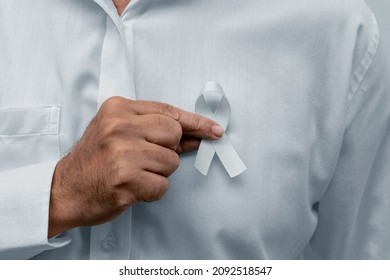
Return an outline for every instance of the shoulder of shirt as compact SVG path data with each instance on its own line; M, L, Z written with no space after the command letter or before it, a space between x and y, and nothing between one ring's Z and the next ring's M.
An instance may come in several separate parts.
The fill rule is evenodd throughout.
M313 24L318 26L321 31L326 30L324 41L337 45L339 49L349 49L352 58L351 77L348 99L352 100L365 78L367 73L370 69L377 52L380 41L380 31L374 14L364 0L328 0L326 1L317 0L311 1L311 14L316 14L321 13L322 15L313 20Z
M374 14L364 0L304 0L302 1L294 1L294 7L292 11L294 18L301 23L300 27L303 31L308 33L305 38L313 38L317 43L321 43L327 45L331 48L336 46L339 48L349 48L353 54L353 69L357 69L362 62L369 66L369 60L373 58L379 41L379 28ZM321 38L319 39L319 33Z
M329 0L325 1L319 0L305 0L307 8L306 13L307 13L306 17L310 17L314 24L318 26L327 27L330 36L345 33L346 36L356 34L356 39L368 40L378 32L378 26L374 14L364 0Z
M337 39L340 44L347 42L351 43L355 42L367 42L377 35L379 29L374 15L364 0L325 0L275 1L271 1L267 4L255 5L256 0L247 3L247 8L259 16L256 21L252 21L252 24L257 24L260 29L265 19L272 20L273 23L278 22L280 30L290 30L295 29L294 35L298 37L302 36L306 40L314 39L318 44L318 37L321 36L321 43L330 43Z
M294 8L289 9L297 19L300 18L304 22L313 24L313 29L317 29L319 27L326 27L331 32L350 32L358 30L361 31L361 27L365 29L369 32L377 28L375 17L370 9L364 0L304 0L302 1L294 1Z
M380 38L378 25L373 13L364 0L315 0L285 1L272 1L269 13L271 18L282 35L288 37L282 41L287 45L289 42L298 43L292 47L299 49L299 48L310 51L314 48L321 49L316 53L327 62L330 56L345 59L344 64L351 64L351 83L348 95L348 99L352 99L367 73L377 52ZM262 19L259 19L259 28L261 28ZM281 32L288 30L285 34Z

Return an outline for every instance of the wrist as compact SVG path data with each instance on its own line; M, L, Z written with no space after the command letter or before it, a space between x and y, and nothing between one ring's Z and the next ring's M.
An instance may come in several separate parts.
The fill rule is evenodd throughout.
M70 208L65 195L63 181L64 181L61 174L63 160L60 160L57 165L54 172L52 181L50 198L49 209L48 237L50 238L55 236L71 228L72 227L70 221L68 213Z

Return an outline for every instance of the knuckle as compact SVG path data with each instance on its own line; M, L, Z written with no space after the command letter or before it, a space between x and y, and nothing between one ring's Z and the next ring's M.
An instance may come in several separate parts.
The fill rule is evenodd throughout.
M118 199L117 203L118 207L121 212L125 211L136 202L133 195L129 194L130 195L124 195L119 198Z
M124 133L127 129L129 126L129 121L123 118L114 118L111 125L111 134L115 135L119 135Z
M163 177L163 178L153 181L153 182L149 190L149 191L144 200L149 202L156 201L160 200L167 191L169 186L169 182L167 178Z
M127 185L134 185L137 180L139 170L137 165L132 159L138 157L134 152L131 156L130 154L136 149L124 147L123 148L113 148L114 154L109 161L106 161L108 166L106 167L107 177L110 178L110 182L114 187L119 188L125 187ZM110 150L108 154L112 153ZM115 152L114 149L118 149ZM107 156L110 157L110 155Z
M129 192L125 195L121 195L117 200L118 200L117 203L120 211L125 211L136 202L134 195Z
M149 115L142 117L142 121L138 122L137 125L138 125L140 129L153 129L160 126L164 124L163 116L161 115L156 114L154 115Z
M173 137L176 139L180 140L182 136L183 130L182 132L182 128L179 122L175 121L172 124L172 132L171 132Z
M176 120L179 120L180 116L180 114L178 110L173 106L169 104L165 103L160 103L160 105L162 112L163 113L172 118Z
M134 174L129 173L129 165L133 165L136 162L135 159L139 158L144 151L143 145L136 142L132 143L111 141L111 145L109 145L108 150L107 157L111 158L112 165L115 167L112 169L118 172L123 172L128 176Z
M165 124L167 123L167 119L168 119L166 116L157 114L156 115L152 115L154 116L152 117L149 124L153 124L152 123L156 125L161 127L166 125Z
M203 127L201 119L198 117L194 118L193 117L193 121L192 125L194 129L194 130L198 131L202 130Z
M120 189L122 188L130 182L132 177L131 171L127 168L126 169L127 163L128 162L124 160L119 158L115 158L109 162L109 166L107 166L106 171L106 176L108 179L109 185L114 189Z
M163 194L164 195L167 191L169 186L169 182L167 178L162 178L160 181L159 188L161 196L161 198Z
M169 160L171 168L172 166L173 171L177 169L179 167L180 163L180 159L179 155L175 152L171 152L170 154L170 158Z
M115 110L124 103L126 99L122 97L117 96L113 96L104 101L102 105L101 104L101 109L106 113Z
M176 121L169 117L163 115L159 115L157 114L150 117L148 121L144 122L144 127L153 128L157 128L163 132L165 137L163 138L166 138L171 142L176 145L180 140L182 136L182 128L180 124Z
M167 118L163 121L165 122L161 125L165 128L165 132L168 136L173 145L177 145L179 142L182 136L183 131L181 126L180 123L170 118Z
M119 163L113 164L114 167L112 167L111 172L112 173L110 177L112 178L110 183L111 187L117 195L116 203L123 212L125 210L137 201L134 191L136 191L134 179L136 174L130 170L133 169L128 167L128 161L118 160Z
M127 119L120 116L104 116L101 118L100 125L100 129L99 133L103 133L101 134L106 137L122 135L123 134L130 130L135 129L135 124L134 126L133 121L131 118Z
M124 167L125 163L124 165L121 160L116 160L116 164L114 164L113 171L114 175L113 184L118 187L129 183L131 180L131 175L129 171L125 168Z

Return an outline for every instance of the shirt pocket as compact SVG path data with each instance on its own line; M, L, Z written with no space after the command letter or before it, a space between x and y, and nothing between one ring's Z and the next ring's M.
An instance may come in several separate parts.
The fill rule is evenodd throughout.
M41 106L39 107L7 108L0 108L0 171L3 171L59 158L60 154L59 143L59 135L60 107L56 106Z

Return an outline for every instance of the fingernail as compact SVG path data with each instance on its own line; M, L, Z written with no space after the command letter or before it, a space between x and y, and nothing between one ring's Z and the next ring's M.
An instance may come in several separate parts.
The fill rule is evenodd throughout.
M221 126L217 125L215 125L212 127L212 131L213 135L219 138L222 137L223 133L224 135L224 130Z

